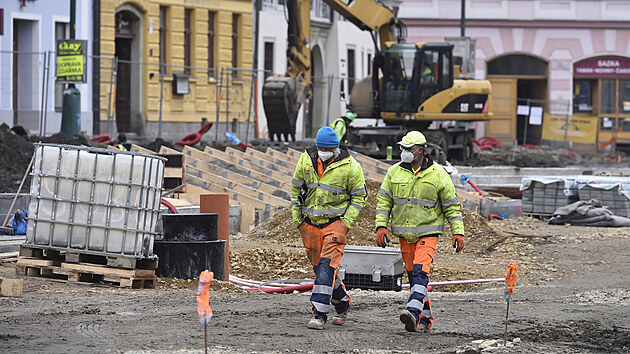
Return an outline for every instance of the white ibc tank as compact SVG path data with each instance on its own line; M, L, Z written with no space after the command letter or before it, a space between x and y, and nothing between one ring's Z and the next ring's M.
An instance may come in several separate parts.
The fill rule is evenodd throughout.
M37 144L33 164L28 226L26 243L57 248L130 256L138 258L153 257L153 239L160 206L164 171L164 158L131 152L64 145Z

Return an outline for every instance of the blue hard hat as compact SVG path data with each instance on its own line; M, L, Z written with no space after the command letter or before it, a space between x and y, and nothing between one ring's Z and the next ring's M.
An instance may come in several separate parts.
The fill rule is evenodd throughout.
M338 147L340 143L339 139L336 132L329 126L324 126L318 130L316 137L316 147L333 148Z

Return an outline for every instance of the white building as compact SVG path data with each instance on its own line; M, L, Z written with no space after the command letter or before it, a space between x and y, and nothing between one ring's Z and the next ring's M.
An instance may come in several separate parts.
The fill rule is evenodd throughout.
M32 133L49 135L59 132L61 128L61 118L62 100L64 85L55 83L55 57L56 39L69 38L70 8L70 1L1 1L0 6L0 124L5 123L10 126L21 125ZM92 51L92 0L77 1L76 12L76 39L88 40L88 55ZM81 130L92 135L92 92L91 85L78 85L81 95ZM88 82L91 82L92 69L88 60Z

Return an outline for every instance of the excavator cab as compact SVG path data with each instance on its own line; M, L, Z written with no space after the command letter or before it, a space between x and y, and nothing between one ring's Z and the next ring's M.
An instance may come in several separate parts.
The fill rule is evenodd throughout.
M383 65L383 74L381 92L381 112L394 112L397 116L408 115L417 113L422 103L435 94L453 86L453 80L452 45L447 43L434 43L421 45L402 43L396 43L383 51L384 60Z

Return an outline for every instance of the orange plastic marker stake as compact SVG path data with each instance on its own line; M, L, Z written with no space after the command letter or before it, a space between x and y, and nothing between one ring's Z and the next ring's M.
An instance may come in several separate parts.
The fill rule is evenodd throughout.
M512 295L517 277L517 267L515 263L511 262L508 267L506 274L505 282L504 297L507 303L506 316L505 324L504 343L504 347L507 342L507 331L508 321L509 307L511 300Z
M198 314L200 322L204 328L204 332L205 352L207 354L207 326L213 314L209 304L209 288L212 281L214 277L214 273L206 270L200 274L197 295L198 310Z

